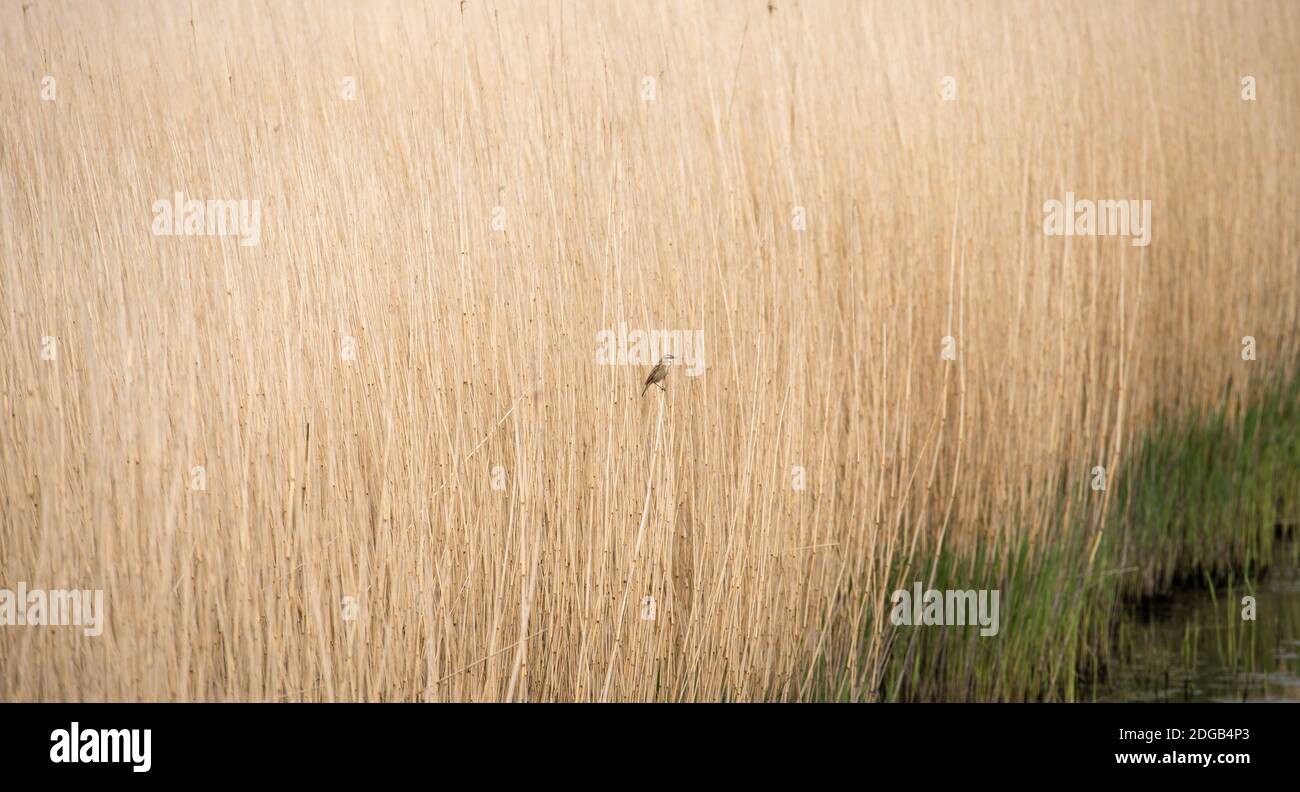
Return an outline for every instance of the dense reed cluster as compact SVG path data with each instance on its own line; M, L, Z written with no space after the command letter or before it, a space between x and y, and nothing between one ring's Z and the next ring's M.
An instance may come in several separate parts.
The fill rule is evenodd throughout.
M0 584L104 589L108 626L99 638L60 628L0 629L0 700L753 700L1073 697L1075 675L1101 666L1111 609L1190 570L1247 562L1255 539L1199 530L1180 495L1160 475L1178 453L1209 461L1212 446L1160 434L1217 419L1246 464L1259 446L1280 472L1288 463L1262 424L1239 426L1248 410L1292 416L1300 311L1295 185L1300 182L1300 8L1291 3L1049 3L721 2L32 4L0 4ZM889 592L916 582L1006 589L999 636L894 628ZM678 370L640 397L648 366L601 363L598 338L623 326L703 337L703 371ZM1045 235L1044 202L1081 198L1151 201L1150 245L1122 237ZM259 239L156 230L156 203L176 196L259 203ZM1280 506L1255 490L1240 499L1262 525Z

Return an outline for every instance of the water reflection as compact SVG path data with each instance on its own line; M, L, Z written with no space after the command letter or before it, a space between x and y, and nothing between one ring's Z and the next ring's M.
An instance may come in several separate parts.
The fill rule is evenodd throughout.
M1119 658L1111 665L1109 677L1086 690L1082 699L1095 701L1218 702L1266 701L1300 702L1300 569L1293 542L1263 578L1248 587L1243 581L1209 590L1186 591L1142 608L1126 617L1118 630ZM1242 597L1250 594L1256 598L1255 621L1243 619Z

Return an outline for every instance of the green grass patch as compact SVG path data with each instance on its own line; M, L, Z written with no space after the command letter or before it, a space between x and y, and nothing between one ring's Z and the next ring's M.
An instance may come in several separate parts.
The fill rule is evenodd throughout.
M1104 678L1122 643L1121 616L1144 601L1189 586L1206 587L1224 599L1225 613L1276 555L1281 536L1300 514L1300 377L1262 389L1245 403L1225 397L1220 408L1193 416L1161 414L1114 479L1115 493L1107 513L1099 516L1096 493L1075 486L1059 494L1060 523L1033 546L1027 538L1010 547L990 539L964 551L944 548L927 586L936 589L1000 589L999 635L983 638L974 627L896 627L878 696L890 701L943 700L1077 701L1084 686ZM1216 650L1231 659L1254 635L1238 618L1232 630L1218 631ZM1188 651L1200 651L1199 636L1187 636ZM912 587L899 569L894 577L898 588ZM1028 536L1027 530L1000 534Z

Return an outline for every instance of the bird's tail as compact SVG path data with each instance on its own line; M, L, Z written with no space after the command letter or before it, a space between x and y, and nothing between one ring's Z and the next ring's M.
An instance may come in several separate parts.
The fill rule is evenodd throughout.
M643 397L646 391L651 383L647 381L647 382L643 388L643 390L641 396Z

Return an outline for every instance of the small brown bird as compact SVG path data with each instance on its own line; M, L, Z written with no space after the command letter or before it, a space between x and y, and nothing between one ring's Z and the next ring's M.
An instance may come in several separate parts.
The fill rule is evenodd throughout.
M675 358L672 354L665 354L651 371L645 382L642 393L642 397L651 384L657 384L662 390L666 391L666 387L662 383L668 374L669 366Z

